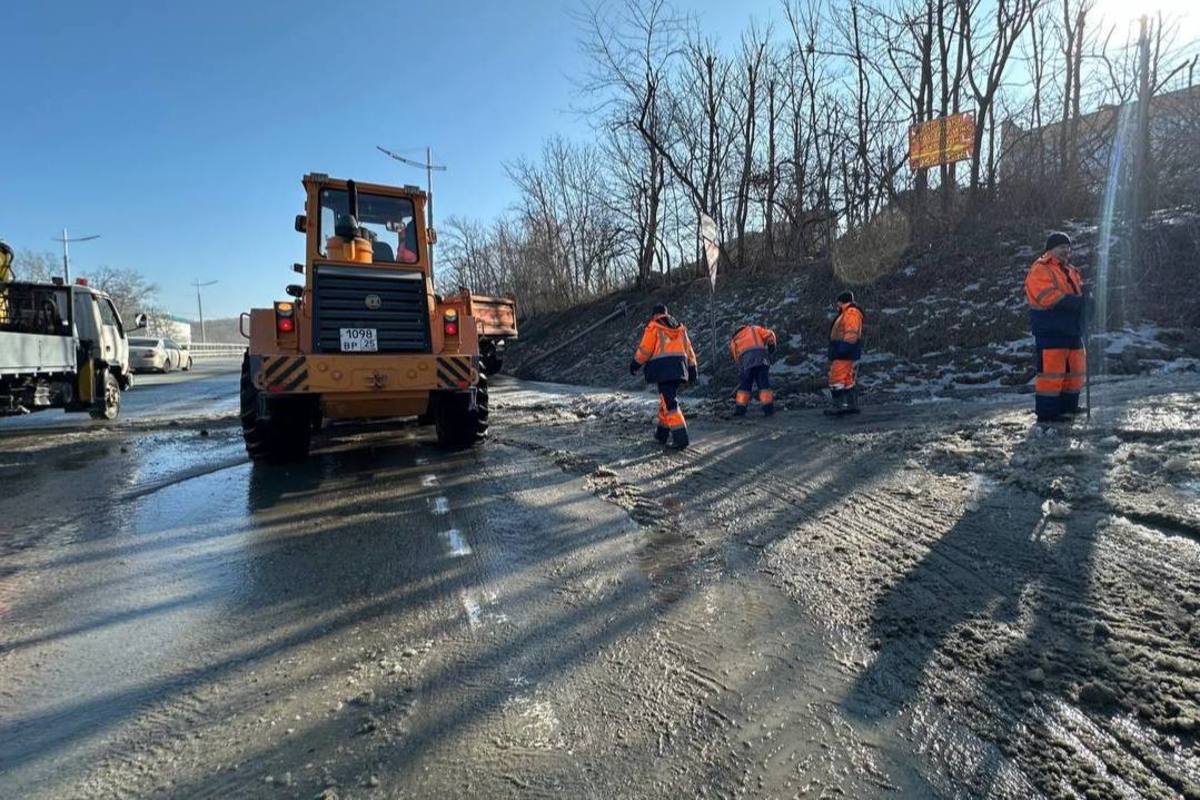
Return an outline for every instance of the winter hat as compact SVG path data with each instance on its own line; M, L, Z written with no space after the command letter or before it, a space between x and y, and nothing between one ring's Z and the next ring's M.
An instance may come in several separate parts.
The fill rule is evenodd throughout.
M837 302L842 303L854 303L855 301L854 295L852 291L846 291L838 295Z
M1067 234L1060 232L1053 232L1048 236L1046 243L1045 251L1049 251L1060 245L1071 245L1071 240Z
M652 316L659 316L668 314L665 304L660 303L655 305L652 309Z

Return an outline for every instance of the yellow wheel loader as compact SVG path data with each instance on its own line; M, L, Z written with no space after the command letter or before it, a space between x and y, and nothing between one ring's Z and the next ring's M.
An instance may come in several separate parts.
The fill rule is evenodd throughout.
M326 420L416 417L433 422L440 445L458 449L482 441L488 431L488 372L499 368L499 354L505 341L517 336L515 300L474 295L464 288L445 298L434 292L429 247L436 240L424 217L426 195L416 187L358 183L313 173L302 178L306 194L305 213L296 217L295 229L306 236L306 260L293 268L304 275L304 283L286 287L290 299L242 315L242 334L250 339L241 374L241 418L246 449L254 460L281 461L306 457L312 435Z

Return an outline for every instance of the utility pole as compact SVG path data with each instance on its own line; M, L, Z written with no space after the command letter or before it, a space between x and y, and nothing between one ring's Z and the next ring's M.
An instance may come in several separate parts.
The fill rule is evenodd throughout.
M428 230L434 230L432 179L432 171L446 171L447 167L443 165L437 165L432 162L431 146L425 147L426 157L424 163L406 158L377 145L377 149L395 160L407 165L425 169L427 177L427 197L426 201L427 219L426 226ZM433 249L431 245L429 249L430 257L430 275L432 281L433 269Z
M100 235L85 236L72 239L68 237L67 229L64 227L61 238L52 238L53 241L61 242L63 247L63 257L64 283L70 284L69 253L68 244L74 242L80 242L94 240L100 238Z
M201 327L201 343L206 343L206 334L202 307L201 288L216 284L219 281L215 280L201 283L197 278L193 283L196 289L199 319Z
M1136 139L1133 168L1132 214L1129 221L1133 243L1132 258L1137 259L1141 253L1140 231L1142 218L1148 212L1151 200L1151 172L1150 109L1152 94L1150 78L1150 20L1144 15L1140 18L1137 117Z

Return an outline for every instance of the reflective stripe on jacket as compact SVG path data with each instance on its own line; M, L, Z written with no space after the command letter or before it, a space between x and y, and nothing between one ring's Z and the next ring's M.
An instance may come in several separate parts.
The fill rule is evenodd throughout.
M659 315L651 320L646 327L634 356L634 360L645 366L645 378L648 383L660 383L670 381L687 381L688 365L697 366L697 360L685 327L668 315Z
M863 317L862 310L854 303L839 303L839 313L831 328L828 357L832 359L857 361L861 357L862 347Z
M1079 347L1084 332L1083 303L1083 281L1078 269L1062 262L1047 252L1033 263L1025 280L1025 294L1030 307L1030 320L1033 336L1048 347Z
M777 344L776 334L768 328L756 325L746 325L739 329L735 334L730 344L731 354L738 367L739 371L744 373L758 366L770 364L769 353Z

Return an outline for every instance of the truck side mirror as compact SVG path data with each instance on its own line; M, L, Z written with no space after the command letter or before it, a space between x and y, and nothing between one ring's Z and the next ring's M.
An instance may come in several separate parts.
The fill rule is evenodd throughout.
M286 286L285 291L289 296L296 298L300 298L303 296L304 288L303 286L293 284Z
M304 215L298 215L295 217L294 226L296 232L305 233L307 229L307 217Z
M147 315L144 312L136 315L134 322L135 322L135 327L131 330L141 330L147 327L148 321Z
M426 228L427 242L430 246L436 244L437 240L437 231L433 228Z

